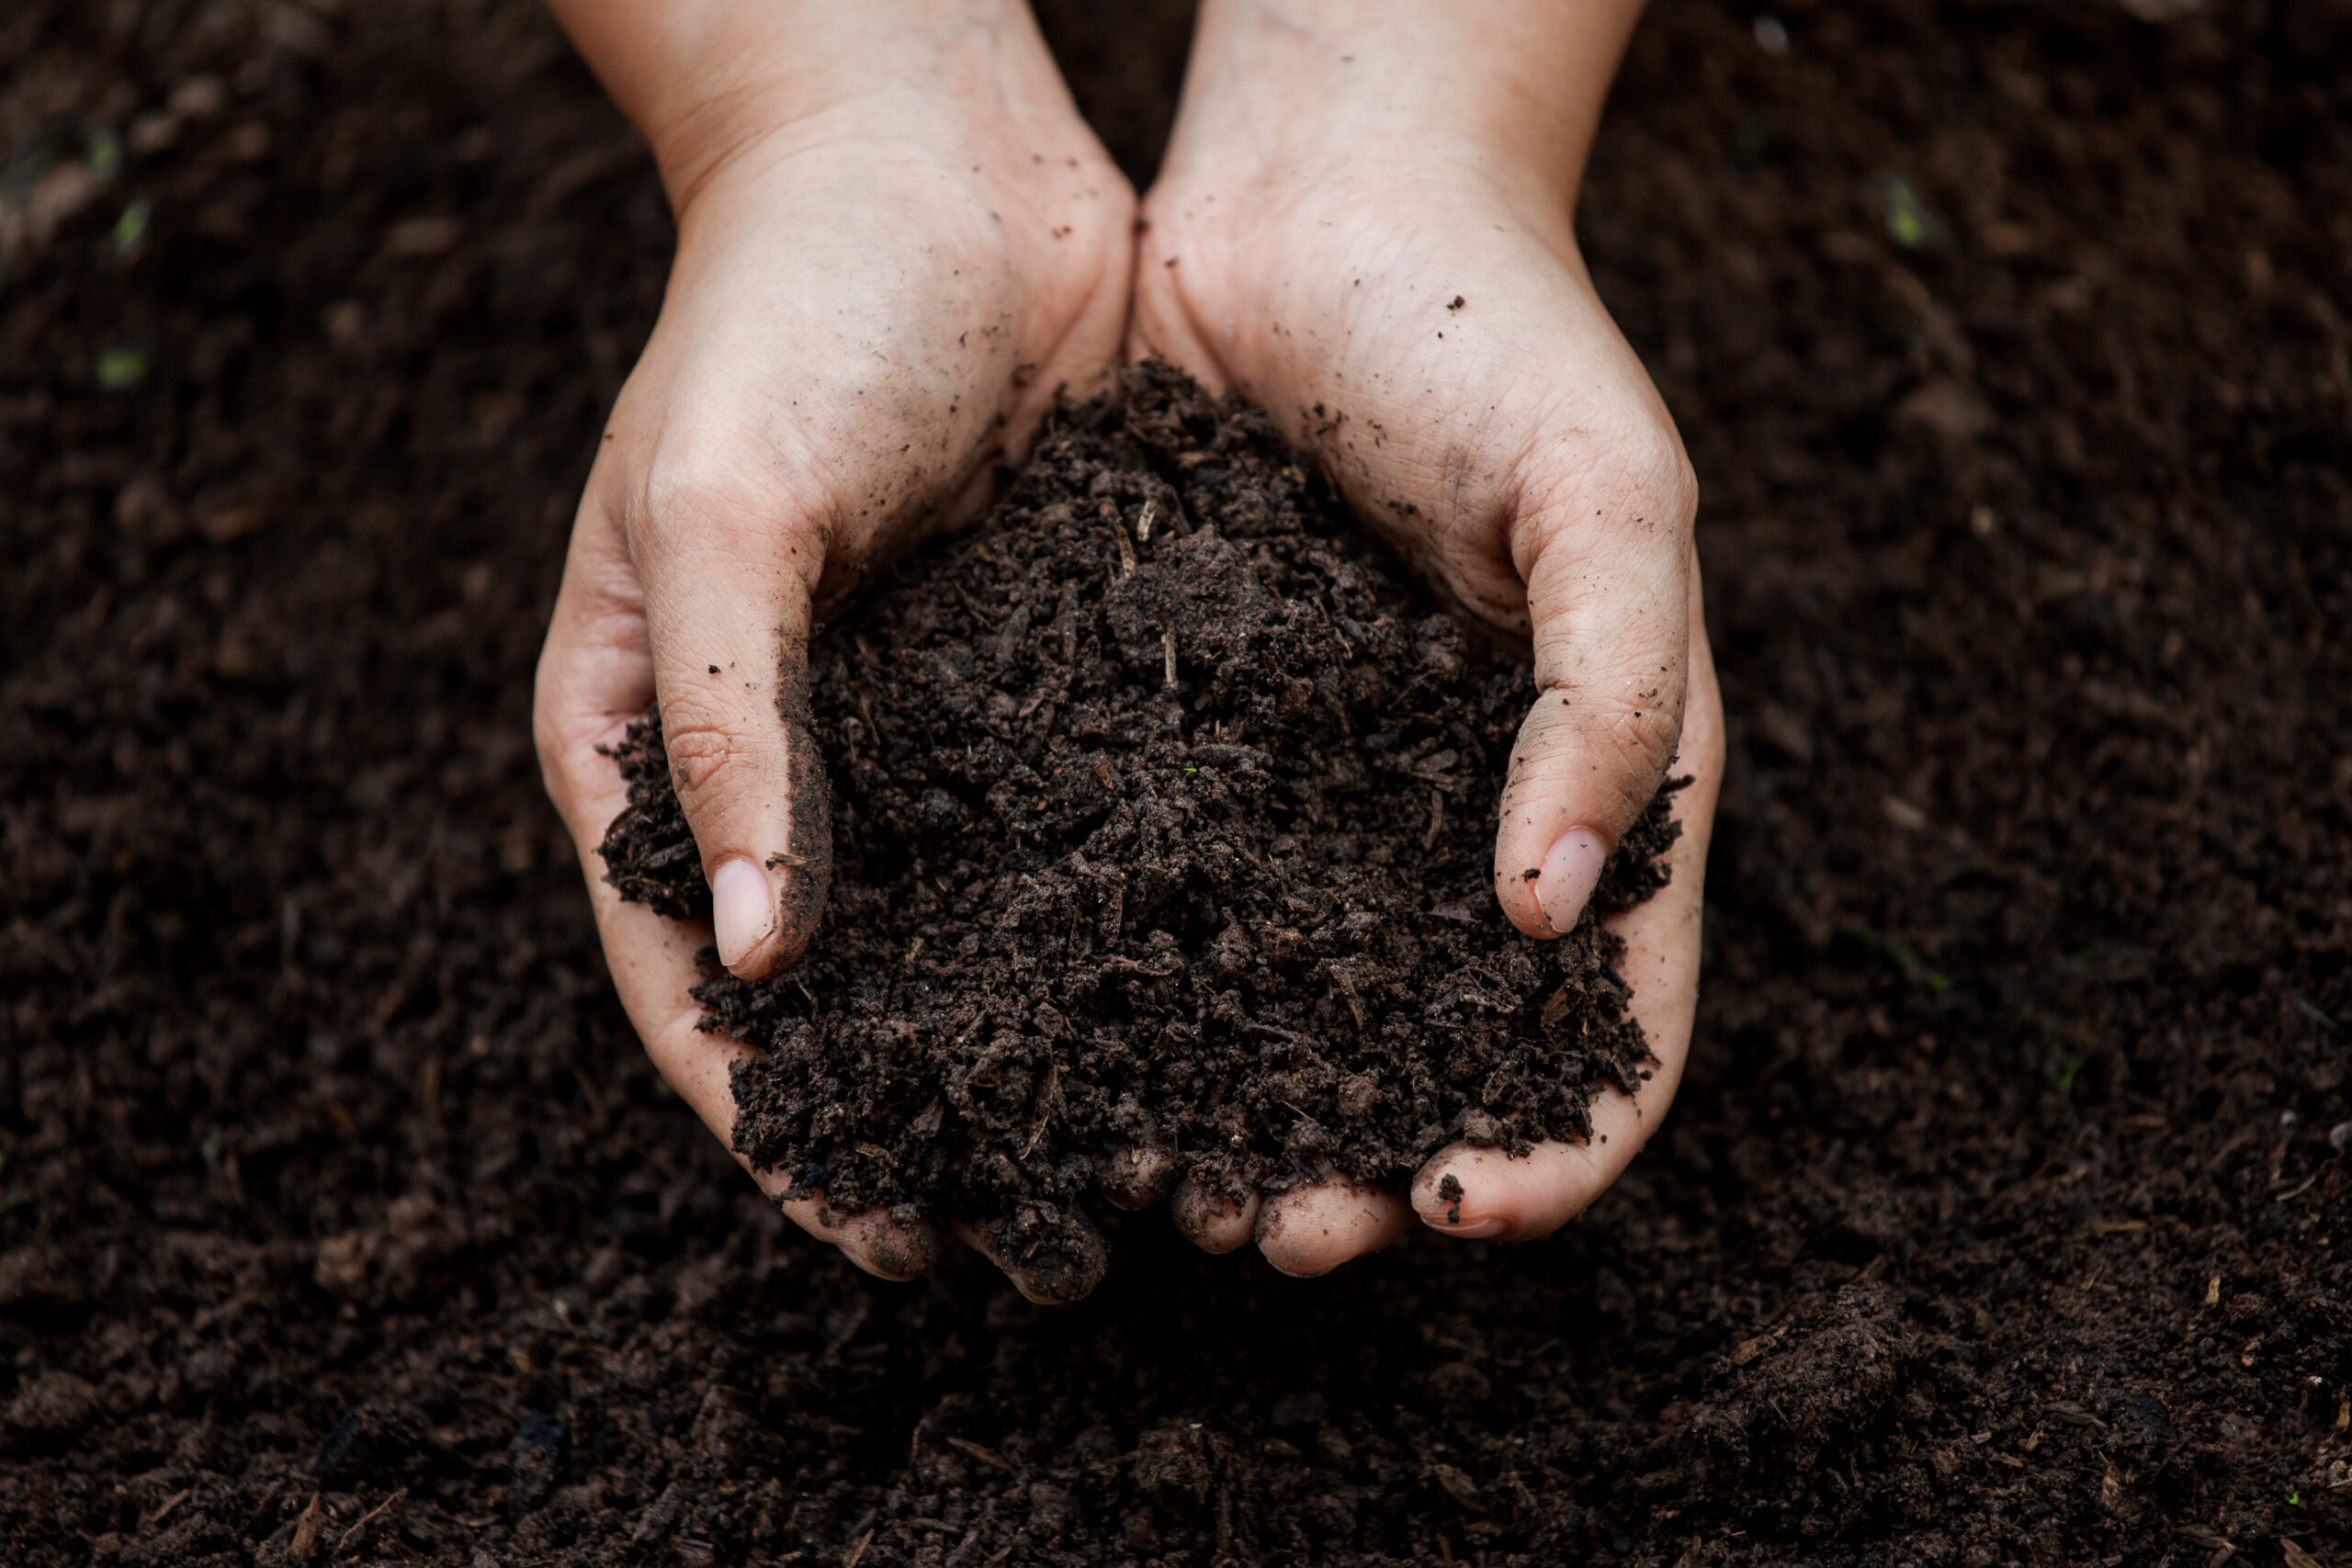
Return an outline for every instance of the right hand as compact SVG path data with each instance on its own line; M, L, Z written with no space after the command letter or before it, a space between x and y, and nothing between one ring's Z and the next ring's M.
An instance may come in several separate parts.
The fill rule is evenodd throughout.
M813 626L881 552L978 514L994 462L1023 450L1058 389L1085 396L1117 362L1127 300L1134 194L1075 111L1023 6L948 30L874 66L871 89L836 72L812 95L805 59L785 110L763 115L740 58L719 99L736 129L712 139L710 114L639 115L661 155L677 217L677 252L659 321L614 410L584 491L537 682L534 732L547 785L577 846L616 987L659 1070L725 1143L735 1119L729 1068L749 1048L698 1031L696 950L713 944L736 976L764 978L797 958L824 901L831 852L824 763L808 731L806 646ZM658 703L677 790L714 893L712 926L675 922L618 898L596 849L627 796L614 761L601 750ZM875 1274L909 1279L931 1265L940 1242L929 1226L831 1212L820 1198L781 1204L787 1215ZM624 11L566 16L597 65L598 28L636 25ZM687 153L663 144L666 124L706 139ZM772 1196L786 1190L780 1172L752 1171Z

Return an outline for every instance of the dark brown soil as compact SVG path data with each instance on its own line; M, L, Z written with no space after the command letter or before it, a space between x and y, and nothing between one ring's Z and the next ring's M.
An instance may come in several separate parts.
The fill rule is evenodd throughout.
M1643 26L1604 132L1580 227L1598 283L1663 386L1702 478L1701 546L1732 729L1691 1068L1668 1122L1610 1198L1555 1241L1514 1249L1421 1239L1312 1283L1191 1250L1153 1213L1124 1224L1113 1276L1077 1308L1034 1309L984 1265L902 1287L872 1282L785 1224L643 1062L602 974L575 863L541 800L527 739L528 681L575 497L605 411L657 307L669 235L650 169L542 17L518 0L321 5L19 0L0 17L0 1558L28 1564L284 1562L299 1538L358 1562L889 1563L2072 1564L2352 1563L2350 1421L2352 1051L2352 28L2327 5L1868 4L1786 9L1787 54L1760 48L1748 9L1663 0ZM124 156L60 177L111 127Z
M1664 885L1657 859L1679 833L1664 793L1606 868L1585 919L1558 942L1520 937L1488 889L1500 778L1532 687L1526 665L1475 645L1239 400L1213 400L1181 372L1158 362L1130 371L1119 391L1056 413L999 505L974 533L919 556L810 649L811 726L833 773L836 857L831 906L803 962L764 984L736 981L706 949L705 1023L762 1049L736 1070L735 1149L839 1207L989 1223L996 1246L1083 1294L1100 1277L1102 1249L1083 1215L1117 1144L1166 1150L1177 1173L1233 1199L1334 1177L1401 1189L1428 1156L1456 1138L1523 1155L1538 1140L1588 1136L1593 1088L1638 1089L1651 1057L1616 969L1624 944L1597 922ZM602 848L615 886L666 914L708 913L709 898L654 719L634 728L617 757L631 790Z

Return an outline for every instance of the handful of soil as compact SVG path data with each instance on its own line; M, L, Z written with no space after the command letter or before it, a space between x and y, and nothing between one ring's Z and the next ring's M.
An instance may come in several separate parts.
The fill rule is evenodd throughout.
M1338 1177L1395 1187L1453 1139L1523 1152L1535 1141L1589 1135L1589 1098L1603 1083L1634 1091L1652 1059L1615 967L1623 944L1593 918L1645 900L1666 881L1658 858L1678 834L1663 792L1607 867L1584 920L1564 940L1532 942L1509 926L1488 888L1500 777L1530 694L1527 667L1471 641L1250 408L1156 363L1129 371L1118 394L1058 411L983 526L915 558L810 650L812 727L834 773L836 874L830 906L803 962L778 979L748 985L716 968L696 991L706 1023L760 1048L735 1074L737 1150L844 1211L874 1207L986 1223L1000 1247L1042 1263L1059 1258L1091 1289L1102 1247L1080 1212L1119 1141L1167 1149L1181 1173L1232 1198ZM632 801L601 846L615 886L672 916L708 912L708 892L669 776L658 716L632 728L616 753Z

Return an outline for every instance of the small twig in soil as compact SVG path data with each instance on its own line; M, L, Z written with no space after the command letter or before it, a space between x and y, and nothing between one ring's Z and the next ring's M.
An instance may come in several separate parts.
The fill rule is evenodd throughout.
M297 1560L306 1562L315 1554L322 1525L322 1495L315 1492L298 1520L291 1543L291 1553Z
M1137 569L1137 558L1135 547L1124 528L1116 527L1115 523L1114 530L1120 561L1120 576L1122 580L1132 577Z
M1164 688L1170 690L1175 690L1177 686L1177 650L1176 635L1172 627L1163 631L1162 642L1164 664Z
M1038 1098L1041 1109L1037 1123L1020 1157L1024 1164L1050 1123L1054 1098L1058 1087L1059 1061L1056 1059L1049 1062L1045 1085Z
M1003 1055L1002 1042L1001 1038L988 1045L974 1063L960 1074L960 1082L967 1087L983 1083L992 1075ZM964 1036L959 1036L956 1043L961 1045Z
M855 1568L874 1537L875 1529L868 1529L866 1533L860 1539L843 1564L843 1568Z
M1157 515L1156 502L1147 499L1136 523L1136 536L1138 544L1146 543L1149 539Z
M183 1489L165 1499L144 1522L143 1529L152 1530L159 1527L192 1493L192 1489Z
M339 1557L354 1544L370 1523L405 1497L408 1489L404 1487L396 1491L375 1508L365 1515L341 1538L333 1555Z
M1351 976L1343 966L1333 964L1331 973L1340 990L1360 1032L1367 1027L1366 1018Z
M950 1436L945 1438L949 1445L971 1459L998 1469L1010 1472L1017 1472L1017 1466L1004 1455L984 1445L958 1436Z
M1024 720L1050 700L1057 702L1068 683L1066 678L1049 681L1038 688L1018 709L1016 716Z

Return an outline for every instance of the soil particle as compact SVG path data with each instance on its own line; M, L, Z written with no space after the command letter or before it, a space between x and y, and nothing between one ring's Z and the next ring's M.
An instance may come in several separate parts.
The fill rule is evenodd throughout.
M1651 1059L1615 967L1623 947L1596 919L1652 896L1674 837L1670 785L1620 848L1579 926L1555 942L1520 937L1487 892L1498 778L1531 690L1527 669L1465 635L1353 522L1257 412L1158 362L1129 371L1118 393L1058 411L981 528L911 561L810 649L812 732L838 775L834 902L800 967L756 985L709 970L706 1023L762 1048L736 1070L738 1150L842 1209L886 1206L987 1223L992 1251L1042 1267L1067 1290L1100 1279L1102 1245L1080 1213L1125 1145L1163 1151L1177 1173L1227 1199L1339 1178L1393 1187L1456 1138L1523 1155L1536 1141L1589 1136L1589 1098L1602 1084L1636 1090ZM613 886L670 915L708 908L654 718L616 750L630 797L602 845Z

